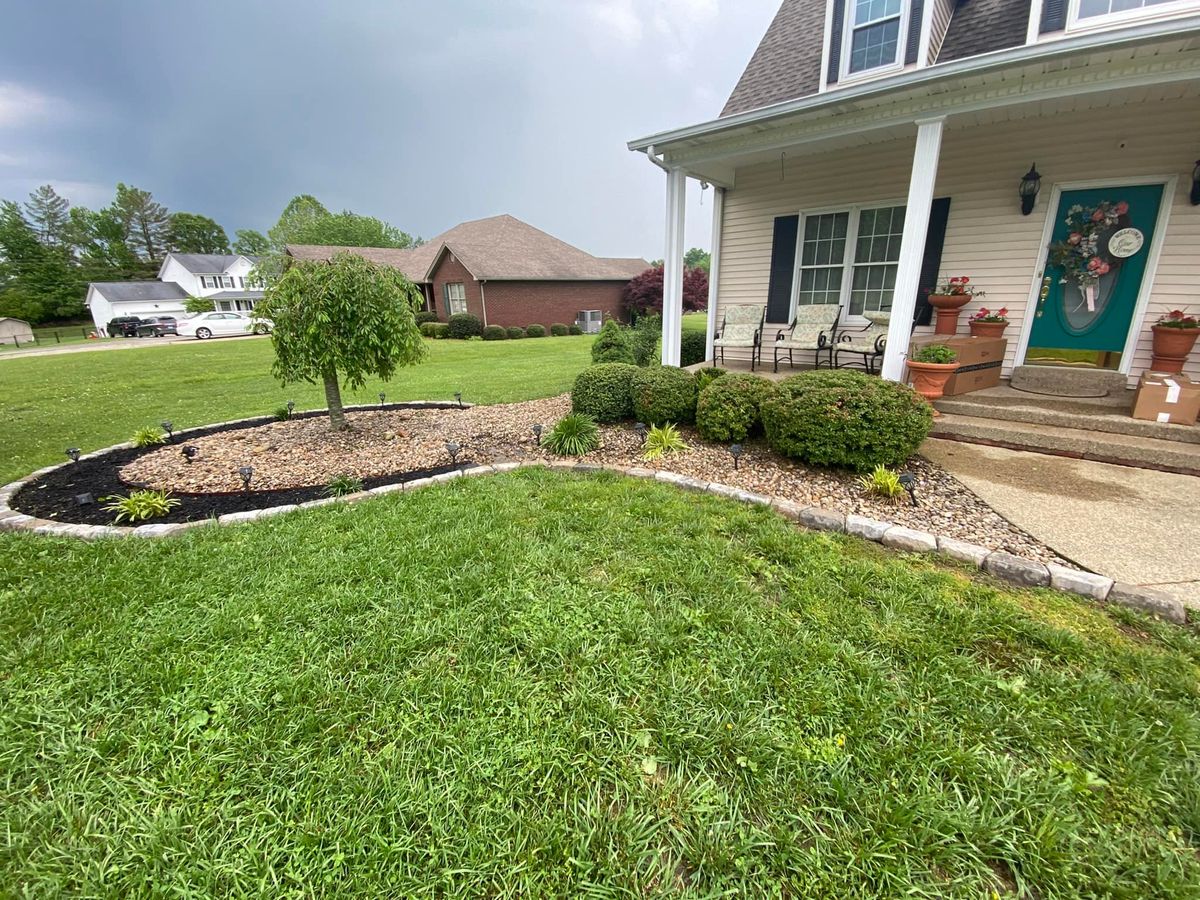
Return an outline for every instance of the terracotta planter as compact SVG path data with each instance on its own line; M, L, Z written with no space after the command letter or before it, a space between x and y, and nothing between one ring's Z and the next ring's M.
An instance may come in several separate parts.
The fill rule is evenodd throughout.
M930 294L928 298L931 305L936 310L937 316L935 328L935 334L946 335L953 335L957 333L957 325L961 308L971 301L972 297L968 294L954 294L948 295Z
M1001 338L1008 325L1008 321L996 322L970 321L970 327L971 335L975 337L986 338Z
M919 362L908 360L908 368L914 390L931 403L943 396L946 383L959 366L957 362L943 364ZM934 415L940 415L935 408Z
M1200 329L1192 328L1188 329L1167 327L1155 325L1152 329L1153 333L1153 354L1151 364L1151 371L1167 373L1180 373L1200 334Z

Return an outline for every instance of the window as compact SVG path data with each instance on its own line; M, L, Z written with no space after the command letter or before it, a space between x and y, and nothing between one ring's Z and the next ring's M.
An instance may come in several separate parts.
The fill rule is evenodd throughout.
M1099 24L1098 19L1111 16L1120 19L1136 18L1140 16L1153 14L1155 7L1166 7L1183 9L1194 8L1196 4L1177 0L1075 0L1073 7L1074 13L1071 20L1087 24Z
M468 312L467 306L464 283L446 283L444 286L444 294L447 312L451 315Z
M227 288L235 288L234 277L223 275L200 275L201 287L206 289Z
M847 0L850 5L846 44L843 50L845 73L851 75L898 64L901 45L900 37L904 9L903 0Z
M903 206L862 208L804 215L800 241L796 301L798 305L841 303L849 315L860 316L868 312L887 311L891 308L904 225L905 211Z

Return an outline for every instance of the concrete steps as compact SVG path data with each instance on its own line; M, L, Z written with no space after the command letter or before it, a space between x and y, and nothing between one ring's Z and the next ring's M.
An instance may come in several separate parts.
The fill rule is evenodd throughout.
M1025 392L1059 398L1065 397L1084 398L1102 398L1108 396L1120 396L1125 393L1127 377L1115 371L1087 368L1074 368L1063 366L1033 365L1022 365L1014 368L1010 381L1013 388Z

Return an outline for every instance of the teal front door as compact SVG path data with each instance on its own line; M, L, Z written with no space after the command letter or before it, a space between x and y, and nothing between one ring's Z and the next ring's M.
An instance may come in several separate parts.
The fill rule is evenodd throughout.
M1054 212L1054 226L1025 359L1025 363L1119 369L1146 271L1163 192L1163 185L1140 185L1136 186L1064 191Z

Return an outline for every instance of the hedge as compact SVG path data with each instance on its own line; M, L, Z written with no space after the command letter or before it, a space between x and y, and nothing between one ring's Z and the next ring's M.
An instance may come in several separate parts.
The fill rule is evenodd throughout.
M525 328L527 337L534 338L546 337L546 330L544 326L540 324L531 324Z
M718 378L700 392L697 401L696 420L697 428L706 439L719 442L744 441L752 434L761 429L760 407L763 401L773 393L774 385L767 379L751 374L733 374Z
M488 341L506 340L508 337L507 331L504 327L496 325L489 325L484 328L482 334L483 340Z
M568 326L568 334L574 336L583 335L583 328L579 325L574 323Z
M434 311L417 311L414 316L415 320L418 325L430 322L438 322L439 318L438 313Z
M705 332L691 331L683 331L681 335L681 355L680 366L687 367L705 361L707 343L707 336Z
M697 397L696 380L692 374L680 368L660 366L639 369L631 378L631 392L634 415L641 421L651 425L660 425L668 422L677 423L693 423L695 418Z
M509 327L505 330L509 339L522 339L526 337L525 330L519 327Z
M555 323L550 326L550 332L551 336L566 336L569 332L567 325L560 323Z
M468 338L482 335L482 326L478 317L468 313L459 313L450 316L448 320L449 336L455 339L468 339Z
M420 325L419 329L422 335L429 338L438 339L443 339L449 337L449 324L440 322L425 322Z
M571 393L572 411L584 413L602 423L611 423L630 418L633 414L631 391L631 379L638 367L624 363L607 363L590 366L577 376Z

